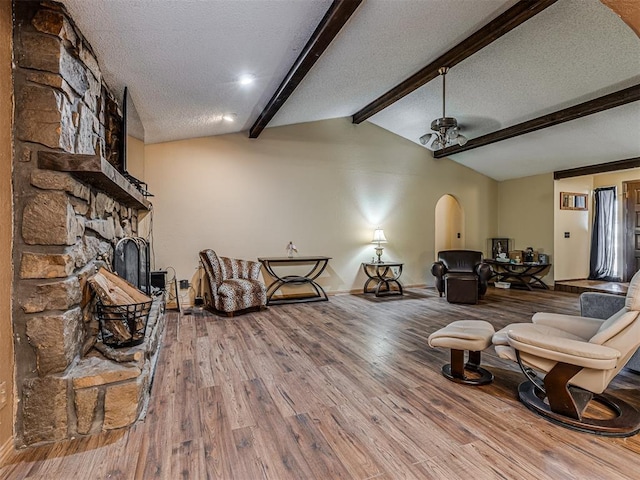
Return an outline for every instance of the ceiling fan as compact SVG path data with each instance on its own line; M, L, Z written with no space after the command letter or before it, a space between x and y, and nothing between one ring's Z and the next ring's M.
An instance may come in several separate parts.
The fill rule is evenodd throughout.
M459 127L456 119L452 117L446 117L445 110L445 101L446 85L445 80L449 67L440 67L438 72L442 77L443 87L442 108L442 117L434 120L431 124L431 129L436 133L427 133L420 137L419 142L432 151L438 150L456 144L462 146L468 142L467 138L459 133Z

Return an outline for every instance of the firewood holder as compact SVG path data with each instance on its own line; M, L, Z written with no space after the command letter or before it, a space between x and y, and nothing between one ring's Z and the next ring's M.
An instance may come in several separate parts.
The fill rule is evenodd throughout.
M104 305L99 301L96 306L96 312L100 325L102 342L106 345L115 348L120 348L138 345L144 342L146 328L152 301L140 303L123 305Z

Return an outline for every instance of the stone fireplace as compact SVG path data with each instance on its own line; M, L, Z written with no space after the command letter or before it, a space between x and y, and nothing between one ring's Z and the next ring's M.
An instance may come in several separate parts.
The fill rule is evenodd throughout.
M130 425L143 414L149 391L164 319L161 301L155 301L150 315L145 344L113 352L97 341L99 328L95 313L95 297L87 282L99 267L112 264L114 246L123 238L137 235L139 222L151 207L142 194L118 171L121 164L121 112L113 94L103 80L99 66L91 48L61 4L45 1L15 2L14 39L14 86L15 102L13 183L14 187L14 245L13 322L16 363L15 377L17 397L16 445L21 446L60 440Z

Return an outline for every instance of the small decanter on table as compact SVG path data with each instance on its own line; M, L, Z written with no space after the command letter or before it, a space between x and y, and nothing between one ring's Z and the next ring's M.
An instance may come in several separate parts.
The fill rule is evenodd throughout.
M287 250L287 257L289 258L293 258L294 254L298 252L297 247L290 241L287 246L286 248Z

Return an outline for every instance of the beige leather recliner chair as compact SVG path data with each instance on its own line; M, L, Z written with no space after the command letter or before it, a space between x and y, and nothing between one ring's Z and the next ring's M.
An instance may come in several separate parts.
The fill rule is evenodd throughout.
M519 398L528 408L556 423L578 430L610 436L630 436L640 431L640 413L630 404L603 394L610 382L624 366L640 345L640 271L631 279L624 307L606 320L585 317L546 313L536 313L532 318L532 323L511 324L496 333L493 338L494 347L499 357L517 362L528 380L519 385ZM583 414L591 400L599 402L615 413L614 418L597 418Z

